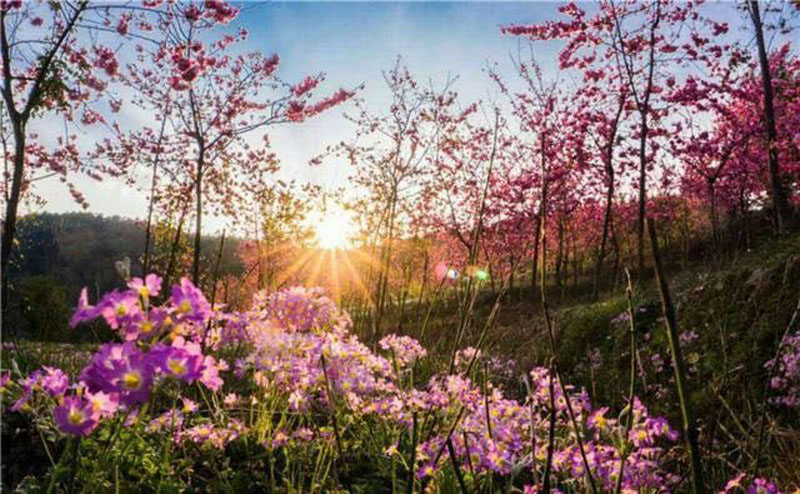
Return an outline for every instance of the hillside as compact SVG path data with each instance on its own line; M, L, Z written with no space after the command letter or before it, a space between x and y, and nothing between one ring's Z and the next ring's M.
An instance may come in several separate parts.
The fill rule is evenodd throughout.
M749 252L731 252L711 261L695 260L682 268L676 263L668 276L689 374L688 387L696 407L702 447L707 451L726 451L714 457L712 474L722 479L727 465L753 461L753 445L758 443L768 370L764 364L775 356L781 339L800 301L800 234L795 233L778 240L766 238ZM595 403L624 403L630 380L630 333L626 314L628 305L623 285L594 302L586 302L585 285L583 295L567 292L553 297L559 361L569 381L586 389ZM647 278L634 288L634 306L637 347L637 395L653 410L668 417L671 423L681 422L659 297L653 278ZM548 364L550 353L537 290L531 292L530 286L519 289L504 299L484 349L492 356L513 366L510 379L498 378L522 396L526 388L516 379L533 366ZM763 436L772 439L762 446L761 464L776 465L789 483L800 483L800 436L797 432L798 416L790 411L768 405L767 423ZM453 306L442 306L429 321L425 345L448 357L457 320L453 320ZM476 322L467 333L463 346L474 345L496 298L484 293L476 309ZM406 320L403 325L407 333L418 338L418 327Z

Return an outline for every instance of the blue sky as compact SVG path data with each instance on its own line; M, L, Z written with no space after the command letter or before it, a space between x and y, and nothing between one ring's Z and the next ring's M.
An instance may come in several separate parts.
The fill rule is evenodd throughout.
M391 67L399 54L419 81L440 83L450 75L459 77L455 87L465 102L494 97L497 93L483 71L488 63L497 62L500 72L512 77L513 67L509 57L519 49L520 39L499 34L500 26L515 23L534 23L557 17L559 3L551 2L348 2L279 2L266 4L244 3L242 14L225 29L247 28L251 33L246 48L278 53L281 58L280 77L288 81L298 81L307 75L322 72L326 74L325 90L332 91L341 86L348 88L364 83L366 88L360 94L372 108L379 108L387 100L380 71ZM313 168L306 163L328 145L349 137L352 128L342 116L346 105L301 125L274 127L271 133L273 144L282 162L281 177L319 183L329 188L345 185L349 170L348 164L332 162ZM143 215L147 205L141 193L112 181L99 183L87 179L76 182L89 201L93 212L134 217ZM36 188L48 200L45 210L66 211L78 209L60 183L42 182ZM555 71L555 57L560 46L556 43L536 43L536 54L547 72ZM740 19L731 2L712 6L729 20ZM224 223L213 220L211 226L218 230Z

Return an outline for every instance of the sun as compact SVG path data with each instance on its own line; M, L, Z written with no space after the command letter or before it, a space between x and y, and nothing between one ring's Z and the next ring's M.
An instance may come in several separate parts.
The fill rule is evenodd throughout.
M349 248L352 235L352 226L351 219L348 213L339 207L329 207L325 211L318 213L318 217L314 219L313 225L318 245L323 248L331 250Z

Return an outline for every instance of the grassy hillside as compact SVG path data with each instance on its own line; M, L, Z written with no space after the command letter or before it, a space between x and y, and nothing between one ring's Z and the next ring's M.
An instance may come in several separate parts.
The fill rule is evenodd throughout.
M773 358L800 297L800 235L794 234L778 240L770 239L748 252L733 252L712 261L698 261L672 269L668 276L689 374L688 385L697 412L702 446L711 452L711 446L724 441L729 447L712 449L727 452L710 463L711 475L723 479L722 470L732 465L753 464L757 447L768 372L764 363ZM559 360L570 382L584 386L596 403L623 403L630 379L630 327L625 317L628 305L623 286L593 302L585 302L586 295L571 293L553 297ZM636 386L647 405L677 424L681 421L659 298L653 279L647 278L634 286L634 316L638 356ZM501 307L495 328L490 333L487 349L505 362L515 361L518 376L535 365L545 365L550 354L537 293L526 287L511 294ZM788 482L800 483L800 439L797 414L768 405L760 463L777 467ZM448 355L457 322L453 320L453 307L444 304L432 314L425 345ZM467 332L467 345L474 343L495 299L487 294L481 300L475 325ZM410 335L418 336L416 326L404 323ZM520 382L511 382L511 386L525 391Z

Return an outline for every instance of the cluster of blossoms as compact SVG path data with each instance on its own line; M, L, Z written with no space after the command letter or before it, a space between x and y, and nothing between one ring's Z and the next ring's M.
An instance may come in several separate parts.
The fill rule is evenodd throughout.
M286 113L287 119L293 122L301 122L308 118L312 117L321 113L352 98L356 92L339 89L330 96L319 101L313 104L307 104L302 100L293 100L288 103Z
M128 290L107 293L96 305L89 305L86 288L82 290L78 307L71 321L72 327L101 317L118 334L122 342L103 344L80 373L77 382L71 384L68 376L59 369L44 367L21 379L18 384L22 392L12 406L13 411L30 409L29 402L39 395L55 401L54 416L57 426L66 434L82 436L91 433L102 420L122 411L129 415L148 400L154 387L171 378L191 385L196 381L215 392L223 384L218 372L227 369L227 364L203 353L201 345L212 309L202 293L186 278L173 287L167 303L159 308L149 302L161 292L161 278L151 274L142 279L136 277L128 283Z
M419 434L413 471L422 482L436 481L454 460L474 476L513 475L525 470L541 473L549 460L553 477L561 488L578 491L588 490L588 472L602 490L612 491L621 475L623 492L669 492L679 479L663 470L660 461L665 446L678 440L678 435L662 417L651 416L638 398L614 417L608 408L593 409L586 392L567 385L563 389L547 368L534 368L527 377L528 393L524 401L509 398L481 372L466 376L469 362L482 360L484 370L492 363L475 347L457 352L454 374L434 375L423 389L402 385L400 373L428 354L419 342L408 336L388 335L378 343L382 355L376 354L350 333L351 319L319 290L291 289L272 294L256 293L250 311L229 314L212 308L200 290L185 279L173 287L162 306L150 303L161 293L161 280L154 275L130 281L126 290L110 292L92 306L83 290L72 324L102 318L121 340L101 346L73 383L62 370L46 366L11 384L8 374L0 375L0 390L18 389L13 411L52 410L55 424L66 435L87 436L108 420L124 414L126 426L140 425L144 433L179 443L221 449L246 436L270 451L282 448L309 447L333 448L333 429L313 418L321 410L346 410L352 420L372 420L394 431L392 437ZM232 375L254 390L248 397L224 390L220 372L228 369L226 363L205 352L240 350ZM775 486L758 478L745 487L741 477L730 481L724 493L734 493L739 486L751 494L777 494ZM213 396L204 410L181 390L183 384L209 389ZM384 450L388 456L404 455L399 440ZM275 410L292 419L273 423ZM271 415L267 420L257 414L262 409ZM157 400L172 391L172 400ZM550 450L551 423L555 440ZM530 485L523 492L537 492Z
M770 383L771 387L779 394L771 399L774 404L794 408L800 407L800 332L797 332L792 335L788 336L783 343L777 360L773 359L765 363L765 368L769 371L774 368L775 371Z
M400 368L405 368L412 364L417 360L426 356L427 352L416 340L407 336L389 335L379 340L379 348L390 352L396 364Z
M256 384L268 390L284 393L292 410L306 410L310 403L316 400L329 401L331 392L341 395L353 410L361 410L374 396L395 392L392 366L386 358L374 354L353 335L348 332L349 319L336 317L336 324L296 332L296 327L306 327L302 319L293 318L290 327L277 326L273 318L252 321L250 328L252 351L244 361L237 362L237 372L243 373L252 369ZM298 302L298 306L309 308L312 304L308 301ZM316 311L306 312L309 318L318 320Z
M563 394L558 386L551 387L550 372L544 368L536 368L531 373L532 383L527 402L523 403L505 398L499 389L489 384L484 392L469 379L456 375L434 377L425 392L411 392L400 405L405 413L396 413L406 425L411 424L407 413L412 410L437 414L443 422L454 426L420 444L417 453L417 477L421 479L433 477L450 461L444 452L449 440L457 460L473 474L490 473L506 475L528 468L542 471L546 462L551 411L554 404L557 442L552 455L552 472L566 484L572 485L579 491L585 488L586 468L581 451L583 447L592 476L606 489L613 490L619 475L622 450L627 460L622 483L626 493L646 489L665 493L678 479L661 470L658 460L664 451L659 442L675 442L679 437L663 418L650 416L638 399L634 401L630 428L626 430L624 417L607 418L608 408L592 410L587 394L567 387L568 397ZM581 443L577 441L568 415L567 398L581 428Z
M261 290L254 297L253 311L260 311L261 318L270 320L279 327L289 331L307 331L313 328L323 328L329 325L350 324L346 320L337 320L342 317L336 305L330 298L326 297L320 288L309 289L301 287L297 287L271 294Z
M755 478L749 483L745 473L740 473L728 482L720 494L733 494L746 492L748 494L779 494L781 492L775 484L762 478Z

